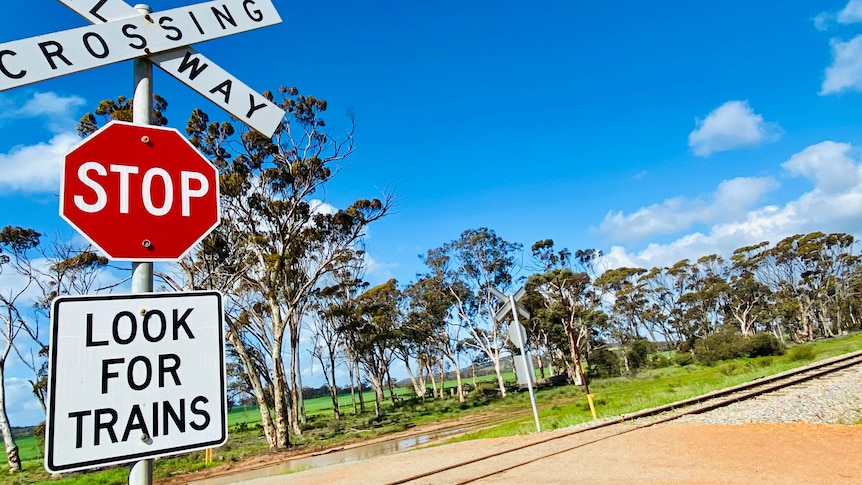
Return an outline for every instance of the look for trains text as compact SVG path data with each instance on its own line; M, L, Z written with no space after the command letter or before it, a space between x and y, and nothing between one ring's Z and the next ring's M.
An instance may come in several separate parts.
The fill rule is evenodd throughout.
M111 442L126 441L141 434L149 439L174 432L185 433L187 426L198 431L205 429L211 423L211 415L207 409L208 399L202 395L189 399L181 398L173 402L165 400L153 402L147 405L135 404L127 410L108 408L89 409L70 412L67 418L75 420L76 436L76 449L86 445L98 446L107 438ZM158 344L166 339L174 341L196 339L188 323L193 307L184 310L174 309L168 314L159 310L143 310L138 314L128 311L121 311L115 314L110 322L96 322L93 313L86 314L85 347L104 347L117 346L118 354L122 354L122 348L142 339L151 344ZM109 394L117 386L127 385L132 391L143 391L152 387L182 386L180 371L182 363L180 356L174 353L163 353L156 355L119 356L101 359L101 394ZM110 324L110 333L104 330L104 324ZM101 323L102 331L97 328Z

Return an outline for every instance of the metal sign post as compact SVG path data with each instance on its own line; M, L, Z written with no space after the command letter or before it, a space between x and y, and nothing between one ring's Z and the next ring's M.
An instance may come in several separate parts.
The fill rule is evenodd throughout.
M526 370L532 369L531 363L527 361L527 352L525 348L525 330L519 321L519 313L516 308L516 303L513 295L509 295L509 302L512 309L513 322L514 326L517 330L513 343L520 348L521 352L519 357L522 361L523 368ZM534 376L528 376L527 383L533 414L537 431L541 431L540 423L538 415L536 403L532 382ZM512 338L511 332L509 337Z
M133 123L148 126L152 124L153 71L151 62L146 58L136 58L133 64L133 83L134 88L133 107ZM153 261L132 262L132 293L149 293L153 291ZM129 468L129 485L153 485L153 459L146 459L130 463ZM152 9L147 5L138 3L134 8L138 12L145 15L152 13Z

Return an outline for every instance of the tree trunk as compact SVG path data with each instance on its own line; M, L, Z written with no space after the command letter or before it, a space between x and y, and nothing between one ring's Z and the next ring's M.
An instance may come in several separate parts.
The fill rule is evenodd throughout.
M565 326L570 347L571 361L575 363L575 365L571 365L570 360L566 358L566 365L569 376L573 383L577 386L583 385L582 384L581 374L577 368L579 359L579 350L572 326L568 321L562 321Z
M333 353L331 351L329 355L330 367L330 376L329 389L333 407L333 417L336 421L340 420L340 409L338 399L338 389L336 383L335 360ZM351 383L351 394L352 392L352 381Z
M457 386L456 390L459 399L459 403L463 403L466 401L466 397L463 388L462 378L460 370L456 363L454 367L454 371L455 373Z
M497 379L498 385L501 395L501 397L506 398L506 391L504 381L502 376L501 367L501 362L499 357L493 358L493 364Z
M540 379L544 380L546 378L544 364L541 353L537 348L536 356L537 364L539 368L540 372Z
M243 365L247 375L251 383L262 419L262 424L265 436L271 448L276 447L275 434L275 427L270 414L270 409L268 405L264 388L261 382L260 377L248 353L244 343L239 338L235 331L231 328L228 333L228 339L234 347Z
M12 346L11 339L7 340L2 360L0 360L0 430L5 446L5 450L7 458L8 470L10 473L23 471L19 454L19 450L12 433L12 429L7 415L5 397L6 397L5 388L5 369L6 359Z
M441 358L440 361L440 395L445 398L445 373L444 362Z
M299 373L300 363L299 364L298 336L293 336L293 329L291 329L290 344L291 349L289 370L290 380L290 389L289 387L290 403L289 424L294 434L301 435L302 431L300 424L302 413L302 391Z
M429 375L431 380L432 386L432 392L434 399L438 399L438 391L436 382L436 378L432 367L430 364L428 367Z
M457 391L459 398L459 402L461 403L465 402L466 398L463 390L462 375L461 377L460 367L457 361L457 357L450 347L443 348L443 354L453 363L453 367L456 379ZM475 377L475 370L473 367L474 371L474 379Z
M375 401L377 402L382 401L385 397L383 387L383 378L375 372L371 374L372 380L372 387L375 394Z
M406 359L402 359L402 362L404 362L406 371L413 387L415 393L417 397L422 398L424 397L424 387L421 387L418 381L409 364Z
M354 361L356 380L357 378L357 385L359 398L360 410L361 413L365 413L366 411L361 375L359 367L359 361Z
M298 390L297 391L298 414L300 423L303 424L307 424L307 420L306 409L304 403L304 399L302 377L301 367L298 367L299 371L297 373L296 385L294 389Z
M388 369L387 368L385 378L388 390L389 390L391 402L392 402L393 406L397 406L397 399L394 388L392 379Z
M275 423L275 448L287 448L289 445L289 436L288 431L290 419L288 415L292 407L286 401L289 397L289 391L285 389L286 385L283 360L281 356L282 346L282 340L277 338L273 340L272 348L273 388Z

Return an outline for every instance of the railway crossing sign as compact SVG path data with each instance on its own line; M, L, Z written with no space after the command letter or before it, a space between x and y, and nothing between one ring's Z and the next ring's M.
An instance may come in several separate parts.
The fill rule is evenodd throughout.
M281 19L271 0L231 0L211 1L144 15L120 0L59 0L89 20L101 23L0 44L0 91L146 55L169 73L265 135L271 136L284 115L283 111L188 46L197 43L280 23Z
M194 148L189 141L175 129L112 121L84 140L67 154L63 169L60 194L60 215L112 260L139 261L174 261L181 258L220 223L219 186L216 168Z
M51 316L48 404L46 425L45 468L52 472L68 472L220 446L227 440L227 420L222 302L220 292L169 293L60 297L53 301Z
M523 308L517 304L526 293L525 288L521 288L514 293L510 299L501 292L495 288L491 287L490 289L492 294L503 304L496 312L495 317L498 321L504 319L508 314L513 312L513 308L521 316L527 319L530 319L530 314Z
M165 52L151 55L147 57L156 65L175 78L193 89L238 119L268 136L272 135L285 115L284 111L209 59L189 46L185 46ZM58 0L91 23L103 23L139 15L135 8L121 0ZM266 18L268 22L276 23L280 21L276 10L262 9L253 2L244 2L241 15L250 15L262 22ZM227 13L231 10L220 10Z
M512 295L507 296L495 288L490 286L490 293L504 304L496 313L494 318L498 321L503 320L510 311L513 320L508 327L509 340L521 351L514 360L516 373L519 384L526 384L528 389L537 431L541 431L533 387L535 380L535 374L529 354L525 348L527 337L525 328L519 321L519 316L529 319L530 315L526 310L520 307L518 303L527 292L523 286Z

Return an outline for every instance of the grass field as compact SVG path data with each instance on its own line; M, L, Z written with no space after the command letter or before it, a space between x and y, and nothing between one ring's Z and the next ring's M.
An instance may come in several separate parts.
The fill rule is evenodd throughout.
M817 360L862 349L862 333L846 337L826 340L804 346L805 352L789 352L783 356L727 361L708 367L695 365L666 367L643 372L634 378L619 378L596 380L590 384L600 418L613 416L673 402L783 371ZM291 436L293 446L310 451L343 444L348 440L356 441L434 421L439 422L484 410L513 416L511 420L491 429L458 438L462 440L535 432L535 427L527 392L510 393L506 399L490 398L479 393L473 393L465 404L459 404L456 398L426 401L405 399L404 404L394 408L388 400L383 403L383 417L374 417L373 393L366 392L366 414L353 416L349 393L340 397L343 419L338 422L331 421L331 402L327 396L306 401L310 421L301 436ZM25 467L24 473L9 475L0 470L0 484L23 484L38 483L50 479L52 484L63 485L126 483L128 471L123 467L53 479L42 469L41 454L33 437L17 440ZM583 389L574 385L537 390L536 396L542 430L548 430L578 424L592 419ZM269 451L261 432L257 427L260 417L256 407L233 409L228 417L230 435L228 444L216 450L217 463L239 461ZM197 452L174 458L157 460L155 464L155 479L177 473L183 473L207 467L203 460L203 453ZM402 389L398 392L406 396L412 392L408 389ZM508 374L507 380L514 381L514 375Z

